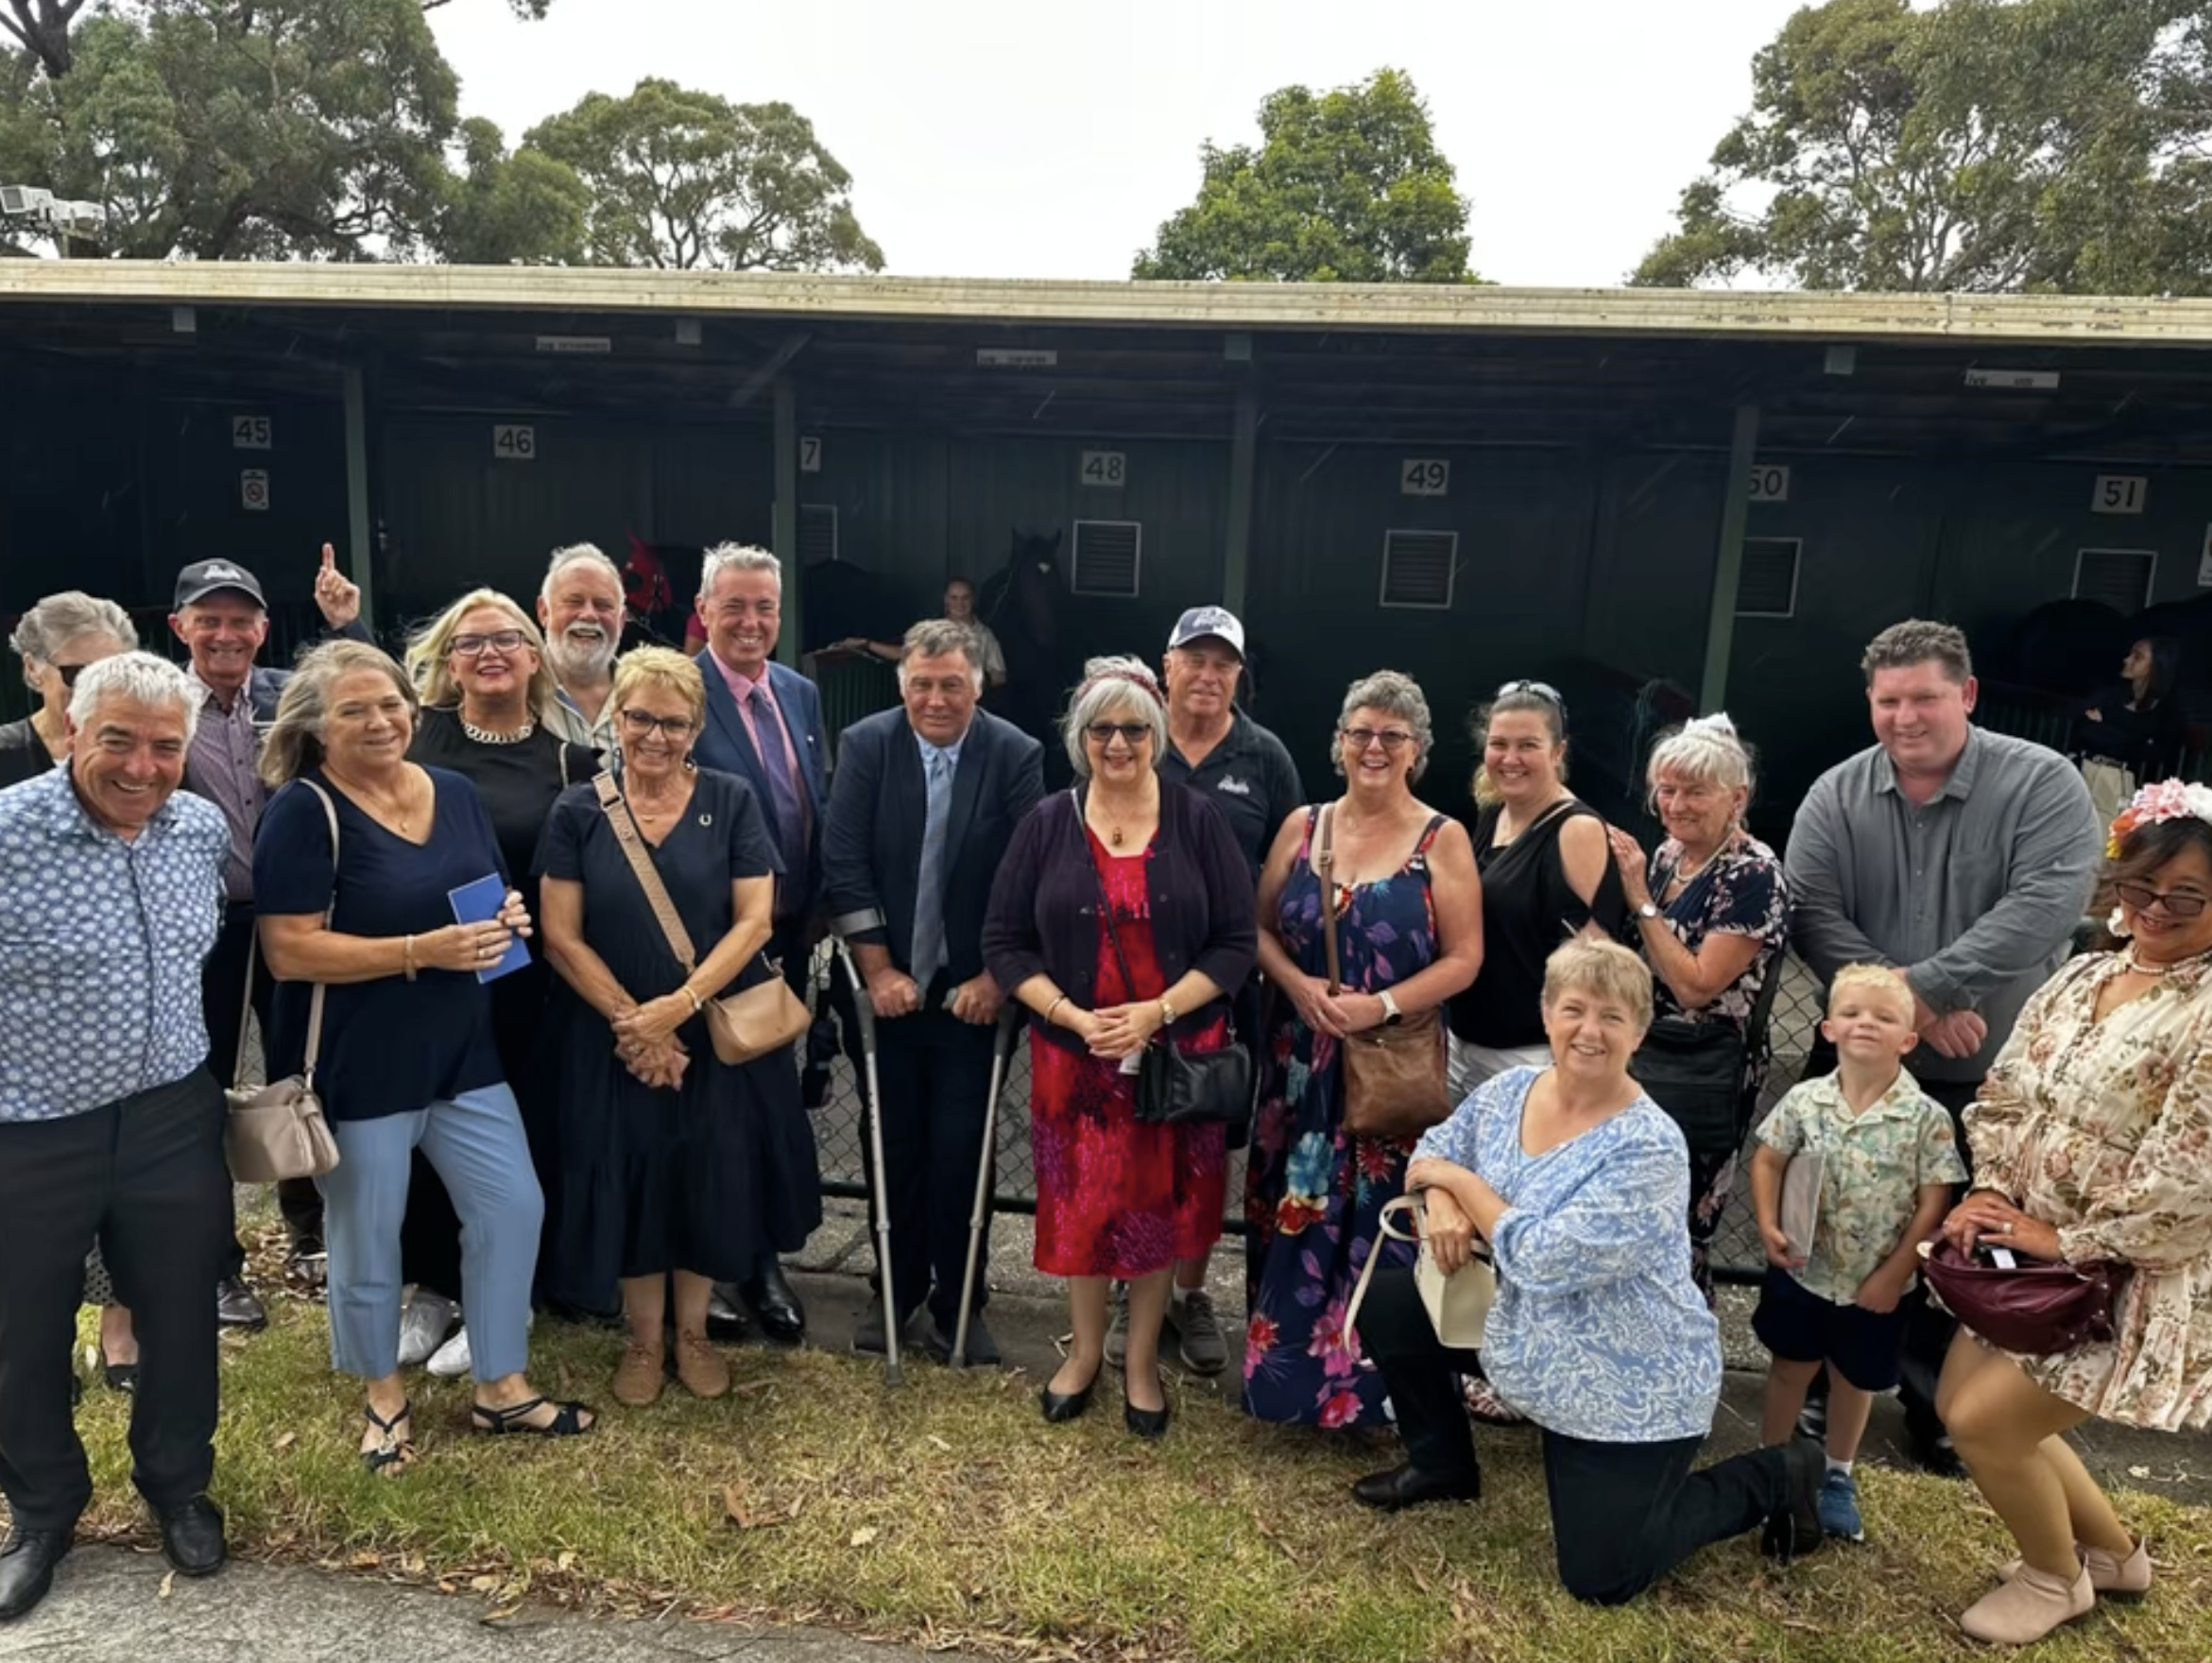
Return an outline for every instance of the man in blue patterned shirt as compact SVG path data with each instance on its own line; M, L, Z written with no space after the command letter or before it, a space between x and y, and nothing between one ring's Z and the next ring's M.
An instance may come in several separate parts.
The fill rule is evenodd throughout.
M0 1554L0 1621L26 1614L44 1596L92 1488L71 1412L71 1350L85 1259L96 1238L120 1296L137 1314L143 1362L130 1429L135 1483L156 1514L170 1564L189 1576L214 1573L227 1557L220 1513L208 1499L218 1397L214 1293L226 1245L230 1186L222 1154L223 1097L207 1068L200 972L221 917L230 832L218 808L179 791L197 709L183 673L157 657L132 651L88 667L77 680L66 722L72 749L66 765L0 794L0 1483L12 1520Z

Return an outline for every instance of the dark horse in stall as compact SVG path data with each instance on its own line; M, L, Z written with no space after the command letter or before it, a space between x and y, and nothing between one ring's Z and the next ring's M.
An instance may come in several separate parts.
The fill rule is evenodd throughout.
M1062 533L1036 534L1015 529L1007 565L985 580L978 596L977 614L998 636L1006 662L1007 680L993 701L996 712L1043 743L1047 783L1057 789L1072 778L1072 770L1057 728L1069 693L1078 684L1088 654L1060 562Z

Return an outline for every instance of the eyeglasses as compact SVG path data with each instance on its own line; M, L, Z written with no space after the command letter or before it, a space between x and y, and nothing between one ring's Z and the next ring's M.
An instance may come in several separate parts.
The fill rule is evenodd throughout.
M1134 748L1149 741L1153 731L1149 724L1139 722L1123 723L1095 722L1088 725L1086 731L1089 740L1102 746L1109 744L1118 734L1128 746Z
M2203 913L2208 903L2207 898L2200 896L2159 892L2145 884L2131 883L2115 884L2115 894L2127 906L2138 912L2147 911L2155 905L2162 907L2168 916L2177 920L2196 918Z
M680 742L694 729L694 722L688 716L674 716L657 717L645 711L625 708L619 713L626 729L634 737L644 738L657 729L670 741Z
M506 629L485 634L464 634L454 637L449 651L461 657L475 658L489 649L505 654L513 652L523 644L523 633L517 629Z
M1542 681L1522 679L1506 682L1498 688L1494 697L1503 697L1518 694L1532 694L1552 703L1564 714L1567 708L1563 697L1555 688Z
M1377 742L1380 744L1386 755L1394 757L1415 737L1410 732L1395 729L1377 730L1363 727L1340 729L1340 741L1357 753L1363 754Z
M74 690L78 677L82 671L91 667L89 663L76 664L57 664L51 665L64 688Z

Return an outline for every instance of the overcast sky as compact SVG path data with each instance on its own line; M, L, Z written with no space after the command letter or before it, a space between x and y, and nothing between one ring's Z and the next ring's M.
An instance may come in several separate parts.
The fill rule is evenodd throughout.
M1108 7L1047 0L557 0L548 22L523 25L498 0L461 0L431 15L462 83L464 111L497 120L509 137L593 90L618 94L655 74L739 101L785 100L797 108L853 177L856 212L898 275L1116 279L1197 186L1199 144L1256 141L1259 101L1282 85L1341 86L1386 65L1408 70L1429 102L1440 144L1471 203L1472 264L1483 277L1517 285L1618 284L1669 225L1673 201L1749 100L1749 64L1801 0L1123 0Z

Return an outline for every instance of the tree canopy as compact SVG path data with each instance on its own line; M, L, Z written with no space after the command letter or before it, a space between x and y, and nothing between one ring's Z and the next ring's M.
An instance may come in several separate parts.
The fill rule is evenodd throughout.
M1952 0L1918 12L1904 0L1830 0L1796 13L1753 63L1754 105L1715 148L1709 171L1682 193L1675 230L1649 252L1632 281L1660 286L1727 281L1742 274L1814 289L2203 293L2211 286L2212 7L2200 0Z
M1459 283L1468 281L1467 201L1458 193L1453 167L1436 147L1428 110L1408 75L1384 68L1359 84L1319 94L1296 85L1271 94L1260 107L1260 146L1201 146L1203 176L1196 199L1161 225L1155 246L1137 256L1132 274L1139 279Z
M571 168L589 190L583 256L592 263L684 269L882 269L883 253L862 231L849 200L850 177L816 138L811 123L786 103L737 104L659 78L645 78L626 98L595 94L529 130L524 146Z

